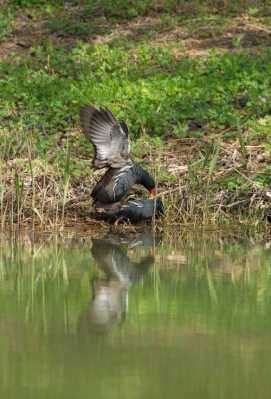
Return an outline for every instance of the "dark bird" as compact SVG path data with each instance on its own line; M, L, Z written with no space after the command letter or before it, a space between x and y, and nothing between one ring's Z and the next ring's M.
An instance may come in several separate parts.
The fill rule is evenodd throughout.
M128 195L134 184L142 184L151 194L155 194L155 183L154 181L147 171L146 171L138 164L132 162L126 165L121 168L109 168L105 174L99 182L95 186L91 194L91 195L95 202L100 202L106 204L110 204L114 202L120 201L124 196Z
M130 156L130 148L128 134L128 128L125 122L118 123L111 111L104 109L99 109L92 106L84 106L80 112L80 118L82 130L94 146L94 152L93 167L97 169L108 168L108 170L94 188L91 194L95 202L100 202L104 204L110 204L119 201L129 193L134 184L141 184L151 193L155 193L155 183L152 177L138 164L133 161Z
M112 222L118 221L127 221L132 223L136 223L156 217L157 218L164 215L164 209L162 201L159 198L157 199L139 200L129 201L125 204L116 203L111 205L107 205L99 204L96 205L96 210L100 217L105 220Z

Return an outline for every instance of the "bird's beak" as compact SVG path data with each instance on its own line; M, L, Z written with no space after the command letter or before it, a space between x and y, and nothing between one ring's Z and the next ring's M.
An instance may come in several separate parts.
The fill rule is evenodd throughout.
M156 190L154 187L151 191L150 189L150 196L151 198L155 196L156 194Z

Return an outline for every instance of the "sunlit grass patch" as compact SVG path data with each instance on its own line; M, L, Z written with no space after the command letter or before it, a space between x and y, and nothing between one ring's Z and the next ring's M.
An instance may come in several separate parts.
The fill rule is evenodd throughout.
M6 9L1 9L0 12L0 42L3 40L8 39L11 35L13 30L14 22L14 16L10 9L8 8Z

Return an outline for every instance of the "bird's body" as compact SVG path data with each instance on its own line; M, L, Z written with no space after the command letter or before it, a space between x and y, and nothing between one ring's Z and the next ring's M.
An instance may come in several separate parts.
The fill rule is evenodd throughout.
M155 182L149 173L131 159L127 125L123 122L118 122L110 110L104 109L99 109L92 106L86 106L81 109L80 116L82 130L94 146L94 153L93 166L95 169L108 168L105 173L95 186L91 195L94 201L94 206L97 212L104 214L105 218L128 220L133 223L151 218L163 214L163 205L160 199L156 200L133 201L123 205L118 202L127 196L135 184L142 184L152 195L155 191ZM100 212L101 209L105 211Z
M127 204L123 205L122 206L117 214L117 219L119 219L133 223L136 223L156 217L158 218L164 214L164 208L161 199L148 199L146 200L127 201Z
M155 183L151 176L140 165L135 163L131 161L130 163L126 165L121 168L109 168L102 178L95 186L93 190L91 195L94 201L102 203L107 204L113 203L119 201L124 197L128 195L134 184L141 184L147 188L150 191L154 190L155 186Z
M164 209L162 201L159 199L148 199L146 200L139 200L129 201L125 204L115 203L111 205L107 205L103 206L103 204L97 204L97 212L102 219L107 220L113 222L117 220L127 221L132 223L136 223L152 219L154 217L158 218L164 214Z

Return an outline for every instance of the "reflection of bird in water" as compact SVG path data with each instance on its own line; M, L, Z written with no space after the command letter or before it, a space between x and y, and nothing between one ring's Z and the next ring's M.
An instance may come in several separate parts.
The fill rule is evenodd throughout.
M128 246L129 250L137 247L149 248L152 250L154 247L159 245L161 241L161 237L157 236L155 236L147 232L143 233L129 235L125 234L108 234L107 238L111 243L119 246L120 245L124 245Z
M93 298L83 320L87 321L88 329L94 332L102 333L109 332L112 328L114 324L124 320L127 312L128 302L128 291L131 286L140 280L154 262L154 257L151 255L144 256L137 262L132 261L127 253L127 249L122 245L123 239L116 239L112 237L107 239L93 239L93 243L91 251L94 259L99 268L104 272L105 278L92 280ZM141 240L130 239L130 241L133 245ZM128 239L125 244L129 244ZM153 241L149 240L150 244Z

